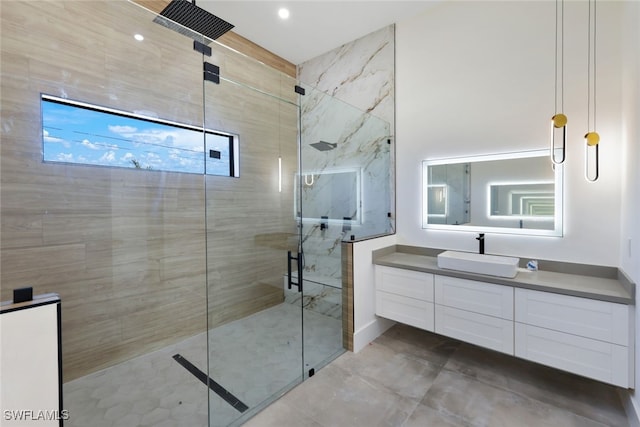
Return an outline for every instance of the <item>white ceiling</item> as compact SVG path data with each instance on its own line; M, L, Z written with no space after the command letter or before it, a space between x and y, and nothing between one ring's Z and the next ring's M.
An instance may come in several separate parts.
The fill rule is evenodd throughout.
M234 25L233 31L294 64L299 64L407 17L417 14L438 3L443 0L353 0L349 1L327 0L241 0L228 1L208 0L195 0L198 6ZM278 11L282 6L290 9L290 16L288 20L279 19Z

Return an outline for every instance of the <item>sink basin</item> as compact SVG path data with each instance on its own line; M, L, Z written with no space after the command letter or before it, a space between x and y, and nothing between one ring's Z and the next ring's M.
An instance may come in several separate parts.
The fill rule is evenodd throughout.
M439 268L501 277L512 278L516 276L519 263L519 258L465 252L451 251L446 251L441 253L437 257L437 263Z

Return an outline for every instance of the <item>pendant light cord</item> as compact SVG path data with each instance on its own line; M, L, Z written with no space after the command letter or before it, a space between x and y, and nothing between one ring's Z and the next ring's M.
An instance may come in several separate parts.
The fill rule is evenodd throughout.
M554 70L555 68L554 77L554 111L557 112L558 102L558 17L558 6L559 0L555 0L555 31L554 46L555 50L554 63Z
M596 93L597 82L596 84L597 75L596 68L597 60L596 56L597 46L596 39L597 41L597 33L596 35L597 27L597 17L596 8L597 4L596 0L593 0L593 10L594 14L593 19L593 120L594 132L596 129L596 110L597 106Z
M561 33L561 109L564 113L564 0L562 0L561 3Z
M564 112L564 0L556 0L555 39L555 57L554 66L555 70L554 79L555 79L554 84L555 89L554 98L554 107L556 112L558 112L558 86L560 86L560 112ZM558 56L560 53L560 85L558 85ZM560 14L558 14L558 3L560 3ZM559 32L559 27L560 29L560 35Z
M596 126L596 27L596 0L589 0L588 19L589 19L588 40L588 121L588 131L592 131L591 124L592 89L593 91L593 129L595 132ZM592 21L592 2L593 4L593 24ZM591 74L593 66L593 79ZM593 35L593 48L592 45L592 33Z

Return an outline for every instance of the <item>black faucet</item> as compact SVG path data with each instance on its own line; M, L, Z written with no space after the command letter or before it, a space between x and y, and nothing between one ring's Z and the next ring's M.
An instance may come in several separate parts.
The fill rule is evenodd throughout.
M479 236L475 239L479 241L479 254L484 254L485 252L485 234L483 233L479 233Z

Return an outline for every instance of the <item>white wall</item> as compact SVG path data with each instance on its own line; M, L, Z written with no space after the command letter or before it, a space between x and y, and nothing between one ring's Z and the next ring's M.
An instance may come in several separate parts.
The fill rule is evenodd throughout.
M640 45L640 3L630 1L624 3L624 17L622 25L622 32L623 56L621 81L622 87L622 157L627 161L621 162L623 172L620 254L620 266L632 279L636 284L640 283L640 167L640 126L638 122L640 115ZM636 381L636 388L640 386L640 352L637 347L640 342L640 327L639 316L636 312ZM640 394L636 391L631 398L636 414L640 413ZM637 418L631 425L638 425Z
M555 1L510 2L457 1L443 3L424 14L396 23L397 225L398 243L452 249L475 250L477 243L471 233L426 231L421 228L421 160L426 159L548 148L550 118L554 113L554 57ZM621 26L623 2L598 2L597 89L597 129L601 136L601 178L594 184L584 180L584 149L583 136L587 130L587 2L569 2L565 3L565 113L568 117L569 144L565 172L565 237L527 237L498 234L487 234L486 251L492 253L618 266L620 253L621 161Z
M622 157L625 161L621 162L624 180L622 187L621 253L621 267L632 277L636 283L640 283L640 126L640 6L640 2L630 1L625 3L625 15L622 39L625 49L621 82L623 87L622 140ZM631 238L631 249L628 245Z
M354 352L358 352L395 323L387 319L375 316L375 279L374 266L372 262L372 251L396 244L396 235L391 235L383 237L354 243L353 266L354 294Z

